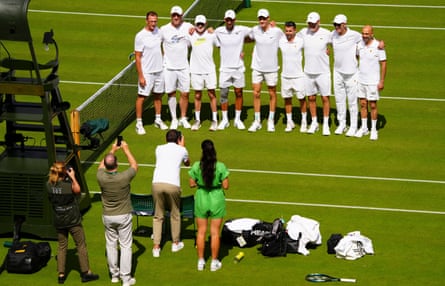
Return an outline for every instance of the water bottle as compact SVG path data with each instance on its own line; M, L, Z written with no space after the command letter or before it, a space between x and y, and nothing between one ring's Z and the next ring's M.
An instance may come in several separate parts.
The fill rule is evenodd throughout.
M244 252L239 252L234 258L234 262L235 264L240 262L244 257Z

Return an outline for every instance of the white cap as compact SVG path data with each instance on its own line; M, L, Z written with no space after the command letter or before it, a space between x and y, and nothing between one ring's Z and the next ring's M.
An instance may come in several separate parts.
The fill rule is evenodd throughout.
M307 17L307 21L305 22L310 23L317 23L320 19L320 15L316 12L313 12L309 13Z
M333 23L338 24L347 23L347 17L343 14L340 14L336 15L333 21Z
M258 10L257 18L262 17L268 18L269 16L269 11L266 9L262 9Z
M183 15L183 11L181 7L179 6L173 6L171 9L170 14L172 15L174 14Z
M195 19L194 23L197 24L199 23L206 24L206 17L203 15L197 15L195 18Z
M228 10L225 12L224 19L228 18L232 19L232 20L236 18L236 16L235 11L231 10Z

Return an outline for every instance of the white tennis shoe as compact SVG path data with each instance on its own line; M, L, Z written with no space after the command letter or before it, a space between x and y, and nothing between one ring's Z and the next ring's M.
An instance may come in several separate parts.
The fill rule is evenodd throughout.
M200 129L201 125L200 121L198 120L197 119L191 127L191 130L194 131L196 131Z
M249 127L248 131L251 132L256 132L256 131L261 129L262 127L260 122L256 120L255 119L250 127Z
M228 120L223 119L220 123L217 128L219 130L224 130L224 129L229 127L230 124Z
M284 131L287 132L291 132L295 127L295 123L291 120L289 120L286 125L286 127Z

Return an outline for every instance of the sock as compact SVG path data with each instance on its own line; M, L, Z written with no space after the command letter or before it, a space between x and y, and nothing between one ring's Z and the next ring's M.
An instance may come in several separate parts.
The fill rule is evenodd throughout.
M156 114L155 116L155 120L161 120L161 115L160 114Z
M328 125L329 123L329 117L325 117L327 116L323 117L323 125Z
M137 118L136 120L136 124L139 125L143 125L143 123L142 118Z
M259 122L260 120L260 112L255 112L254 115L254 119Z
M269 118L268 119L273 121L274 119L275 112L271 111L269 113Z
M312 123L310 124L317 124L317 117L312 117Z
M371 130L376 131L377 129L376 130L377 120L373 120L371 121L372 125Z
M302 117L301 122L304 123L302 122L306 123L307 121L307 113L305 112L303 113L301 113L301 119Z
M172 119L172 120L177 119L176 110L177 102L176 97L173 96L168 98L168 104L170 112Z
M228 111L222 111L222 120L227 121L228 121Z
M241 110L235 110L235 120L237 121L241 121L240 117L241 115Z
M216 123L217 119L217 112L212 112L212 121L215 121Z
M292 120L292 113L286 113L287 122L293 121Z
M200 121L200 111L195 111L195 119L198 121Z
M368 129L367 124L367 118L362 118L361 121L362 123L361 128L362 130L366 130Z

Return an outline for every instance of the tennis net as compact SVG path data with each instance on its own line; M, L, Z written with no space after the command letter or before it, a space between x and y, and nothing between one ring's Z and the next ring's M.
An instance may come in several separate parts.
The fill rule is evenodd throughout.
M193 23L194 18L198 15L202 14L206 16L209 27L217 27L224 23L223 22L224 14L226 10L231 9L237 11L244 7L249 7L250 0L224 0L220 1L208 0L199 0L194 3L184 14L185 18L189 19Z
M116 75L116 76L103 86L99 90L71 112L71 127L76 144L82 147L80 151L80 157L84 169L87 169L97 158L116 138L135 118L135 103L137 91L137 84L138 78L134 60ZM109 126L107 130L95 135L95 138L99 140L98 146L91 146L91 141L80 133L81 125L90 120L102 119L103 117L109 121ZM150 96L149 99L144 101L144 111L152 106L152 101Z

